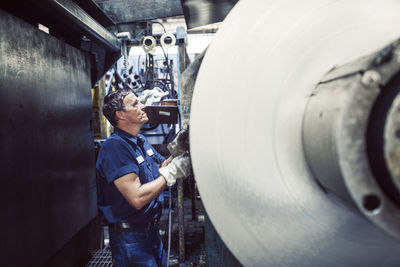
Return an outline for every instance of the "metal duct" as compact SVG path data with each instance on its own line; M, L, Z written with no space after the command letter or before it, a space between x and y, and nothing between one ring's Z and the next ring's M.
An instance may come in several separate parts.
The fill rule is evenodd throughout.
M183 10L185 19L188 29L190 29L218 22L222 22L230 11L239 0L181 0Z

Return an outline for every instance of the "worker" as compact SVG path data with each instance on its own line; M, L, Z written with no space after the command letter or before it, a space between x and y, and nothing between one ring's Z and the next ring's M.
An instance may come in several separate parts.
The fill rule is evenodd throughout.
M191 170L188 152L174 158L171 157L166 160L153 148L143 135L139 134L141 126L148 121L144 106L130 89L122 89L110 93L104 98L103 113L107 119L114 127L114 133L103 143L99 152L96 167L98 190L98 206L104 218L104 222L109 226L110 246L115 266L166 266L166 258L157 223L161 215L164 200L163 192L166 187L175 184L177 178L189 176Z

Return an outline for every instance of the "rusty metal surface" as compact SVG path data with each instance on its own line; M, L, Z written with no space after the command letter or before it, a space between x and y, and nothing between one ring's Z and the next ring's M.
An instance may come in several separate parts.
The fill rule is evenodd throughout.
M1 171L0 186L1 190L0 199L2 214L0 226L2 230L0 250L4 266L40 266L97 215L94 164L93 135L89 128L91 118L90 69L89 59L81 52L0 10L0 93L0 104L2 111L0 137Z

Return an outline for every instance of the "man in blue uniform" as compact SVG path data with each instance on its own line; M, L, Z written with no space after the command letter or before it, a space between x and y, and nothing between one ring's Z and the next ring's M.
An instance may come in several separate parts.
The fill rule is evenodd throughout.
M163 203L163 191L165 187L173 185L177 178L186 177L190 172L190 160L186 152L175 158L164 159L139 132L142 125L148 121L144 107L131 90L119 90L111 93L104 98L103 114L114 127L115 131L102 145L99 152L96 166L98 189L98 207L103 214L105 223L109 224L110 242L111 249L116 266L166 266L166 259L161 238L158 232L157 222L161 214Z

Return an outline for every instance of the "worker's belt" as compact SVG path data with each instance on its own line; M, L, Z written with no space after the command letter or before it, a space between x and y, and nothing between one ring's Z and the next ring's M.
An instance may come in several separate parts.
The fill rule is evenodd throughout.
M158 226L159 220L157 219L153 221L148 223L128 223L124 222L120 223L110 224L108 226L113 229L144 229L156 226Z

